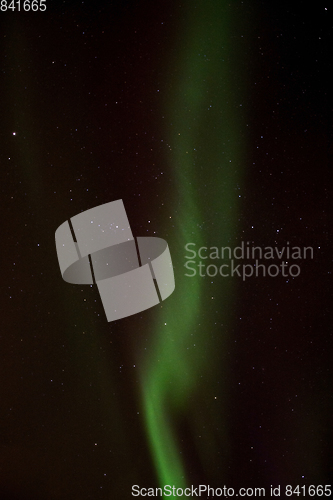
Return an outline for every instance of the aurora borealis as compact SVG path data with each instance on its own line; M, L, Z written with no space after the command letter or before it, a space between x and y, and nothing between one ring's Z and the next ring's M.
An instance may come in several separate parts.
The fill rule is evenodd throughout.
M220 242L230 240L237 213L238 203L236 192L231 194L240 176L241 164L238 149L242 145L235 125L231 125L228 130L226 125L237 123L239 116L234 102L227 103L231 83L230 70L231 63L228 48L228 12L223 2L213 2L208 6L202 3L190 12L182 33L182 40L171 88L177 89L169 95L171 112L166 111L168 121L172 123L169 139L171 153L169 162L177 182L180 207L175 216L178 238L174 245L183 250L187 241L195 241L202 245L209 236L203 227L207 219L214 224L220 213L224 214L227 223L220 225L221 235L211 235ZM177 291L185 300L179 301L163 316L165 323L158 329L157 340L153 340L153 352L143 379L143 388L147 418L147 427L150 437L161 484L176 484L184 488L188 481L182 460L182 449L175 435L176 420L187 413L188 400L199 395L199 401L202 396L197 389L207 364L203 354L213 360L213 354L205 329L195 333L197 320L213 299L222 302L221 317L227 316L228 302L223 300L223 287L212 286L209 291L199 276L190 281L186 277L178 276ZM212 451L216 447L215 436L207 436L205 446ZM212 387L214 370L211 374L206 374L206 383ZM207 207L208 190L200 190L200 185L209 186L209 206ZM219 189L211 192L212 176ZM203 465L209 468L209 461ZM210 169L205 168L208 161Z
M1 174L3 226L3 277L2 281L0 499L101 500L132 498L132 486L154 489L169 485L184 489L206 484L213 488L265 488L268 498L271 486L281 486L280 498L286 498L285 487L332 484L332 378L331 263L332 113L331 82L333 17L329 5L320 2L314 5L214 0L209 2L83 1L48 2L46 12L1 11ZM171 296L156 307L108 324L96 287L65 284L59 272L53 233L62 222L90 208L122 198L134 235L163 237L169 244L177 286ZM262 257L260 264L299 264L300 276L253 276L244 280L237 276L186 276L187 243L197 249L247 246L314 249L309 258L277 257L268 262ZM206 259L205 266L225 262ZM252 259L242 258L235 263L250 264Z

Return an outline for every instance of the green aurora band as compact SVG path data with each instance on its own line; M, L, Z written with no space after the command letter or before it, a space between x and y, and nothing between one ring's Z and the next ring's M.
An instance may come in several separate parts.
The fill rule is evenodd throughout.
M178 190L178 211L174 210L177 239L170 242L174 262L183 262L178 272L175 268L176 290L169 300L174 302L161 309L159 324L155 326L156 336L152 341L151 354L145 363L141 378L146 429L154 462L161 487L168 484L183 488L190 485L182 458L184 454L177 432L177 420L186 418L193 437L207 430L197 446L203 469L208 472L212 464L212 456L227 452L227 430L220 431L219 443L211 429L220 425L224 409L210 391L209 386L215 391L214 376L223 363L223 351L227 335L225 327L228 322L228 300L233 288L230 280L222 279L213 280L200 277L185 277L184 258L186 242L195 242L198 247L208 245L211 237L214 245L232 243L237 227L239 204L239 187L242 151L239 128L241 102L238 97L240 88L235 89L233 61L237 50L230 47L230 6L222 1L202 2L188 4L177 61L172 61L172 75L169 87L174 91L168 97L168 103L170 128L167 132L171 149L171 162ZM202 416L189 401L195 399L206 411L206 415ZM202 314L212 310L206 325L198 326ZM208 383L208 387L202 387L203 378ZM208 396L213 406L206 406ZM223 378L227 368L222 367ZM224 465L226 457L219 459Z

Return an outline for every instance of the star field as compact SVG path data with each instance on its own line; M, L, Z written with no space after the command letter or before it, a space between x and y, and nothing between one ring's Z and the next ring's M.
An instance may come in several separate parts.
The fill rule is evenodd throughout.
M332 327L332 203L332 8L323 1L313 5L234 1L154 2L132 0L111 2L67 1L56 3L46 0L46 12L0 11L1 66L0 141L2 232L1 330L0 499L97 500L130 498L132 485L155 488L168 484L180 487L203 484L213 487L266 487L267 497L270 486L332 484ZM96 286L72 285L61 280L53 233L62 222L85 210L122 198L133 234L167 239L174 267L176 290L165 302L134 316L108 324ZM255 277L185 276L185 246L190 241L198 247L239 247L243 241L259 247L313 247L313 258L298 260L300 276ZM271 263L296 264L284 256ZM236 264L250 264L245 258Z

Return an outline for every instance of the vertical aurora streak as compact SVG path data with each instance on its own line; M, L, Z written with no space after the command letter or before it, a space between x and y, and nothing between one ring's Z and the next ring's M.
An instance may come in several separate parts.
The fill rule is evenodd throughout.
M209 244L210 238L214 244L230 242L236 226L238 203L236 188L238 184L241 161L241 145L239 140L236 92L232 89L229 21L228 4L219 1L209 3L201 2L188 5L177 60L172 62L173 70L169 88L173 89L168 99L169 123L168 138L171 149L171 166L176 180L179 201L175 215L178 240L170 243L180 252L172 258L184 262L184 247L187 242L195 242L198 247ZM161 312L161 318L152 347L150 357L146 362L142 380L146 426L153 458L161 486L168 484L183 487L188 485L185 467L177 438L176 422L186 411L189 396L198 393L197 387L201 373L209 371L208 364L214 363L214 351L217 346L207 343L208 331L214 329L212 325L202 325L198 334L193 333L198 324L198 319L203 310L211 306L212 292L217 299L228 296L230 285L218 281L213 290L202 277L186 278L182 269L176 277L176 294L178 298L168 312ZM219 304L219 318L226 322L227 312L227 303ZM214 446L213 439L201 446ZM213 378L213 368L208 377Z

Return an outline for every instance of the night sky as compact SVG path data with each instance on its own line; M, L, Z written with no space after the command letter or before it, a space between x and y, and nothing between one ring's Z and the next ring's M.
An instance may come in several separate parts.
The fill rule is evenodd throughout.
M215 488L266 488L281 486L281 498L286 498L285 487L333 484L332 427L332 291L333 9L329 2L274 2L229 0L91 1L46 0L46 12L27 12L8 9L10 2L1 1L0 19L0 149L2 252L0 360L0 500L120 500L132 498L132 484L142 488L208 486ZM55 230L65 221L85 210L122 198L134 236L156 236L167 240L173 263L176 287L172 295L160 304L134 316L108 323L96 286L69 284L62 280L55 245ZM188 276L189 244L204 257L211 255L211 248L236 247L313 248L312 258L294 260L292 256L259 261L264 265L298 264L300 275L254 276ZM230 260L195 257L195 264L222 266ZM246 256L235 260L235 265L254 264Z

